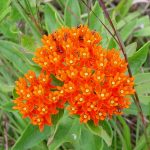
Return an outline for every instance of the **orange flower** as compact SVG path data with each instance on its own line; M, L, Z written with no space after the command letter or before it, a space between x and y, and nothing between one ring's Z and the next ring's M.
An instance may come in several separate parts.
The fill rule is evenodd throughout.
M66 69L66 73L68 77L72 79L76 79L78 74L78 70L74 68L71 66L67 71Z
M81 67L80 75L81 77L86 79L90 78L90 77L92 73L92 72L91 68L89 68L83 67L82 69Z
M65 64L68 66L75 65L77 62L77 58L72 55L67 55L65 59Z
M93 80L96 82L101 83L102 82L103 83L105 79L105 74L103 72L99 71L95 71L95 73L93 75Z
M87 26L79 25L81 26L70 28L64 27L47 36L45 34L42 39L43 44L42 48L38 48L33 59L42 69L42 73L37 78L33 72L28 73L25 78L20 78L16 88L19 98L13 101L18 105L14 108L19 110L24 115L30 117L33 124L39 125L41 130L45 124L51 124L51 120L48 116L58 113L57 108L63 108L64 103L67 101L68 106L67 108L72 115L78 115L80 118L80 122L85 123L90 120L97 124L106 118L110 118L114 115L118 115L122 114L122 110L130 106L129 95L134 93L133 86L133 79L126 75L127 67L127 63L120 56L120 52L114 49L108 50L104 48L100 45L101 37L96 31L91 31ZM63 86L60 87L56 86L55 91L51 91L52 86L49 77L52 73L56 78L64 82ZM28 106L32 108L31 110Z
M89 121L91 119L89 114L87 113L82 113L80 116L80 122L87 123L87 121Z
M80 53L79 52L80 58L89 58L90 56L90 54L88 48L80 48L78 49Z
M64 86L65 92L70 93L77 91L76 90L75 84L73 82L69 81L68 83L64 84Z
M16 82L16 91L19 96L14 102L16 104L14 107L14 109L19 110L23 117L29 117L34 125L38 125L41 131L42 130L43 130L45 124L50 125L52 124L51 119L51 115L59 113L58 112L57 108L62 108L62 105L66 102L59 99L59 95L54 91L55 92L50 91L53 87L51 84L51 80L48 76L48 75L43 72L40 73L39 77L36 77L35 73L33 71L29 71L26 75L25 73L25 77L18 79L20 80Z
M80 87L81 89L81 91L83 95L88 95L92 93L93 91L93 90L92 86L89 86L89 84L85 84L85 83Z

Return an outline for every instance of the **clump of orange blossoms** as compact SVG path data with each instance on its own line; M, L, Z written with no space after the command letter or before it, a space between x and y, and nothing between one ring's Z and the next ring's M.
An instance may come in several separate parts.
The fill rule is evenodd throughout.
M114 49L108 50L104 49L100 44L102 37L96 32L91 30L86 26L80 26L71 28L64 27L49 35L48 36L44 35L42 41L44 45L36 50L34 61L41 66L42 70L46 72L48 75L52 74L56 76L56 78L64 82L64 86L56 86L57 90L56 94L59 100L67 101L69 105L67 108L71 114L80 116L80 121L85 123L89 120L93 120L96 125L101 120L112 117L112 115L121 114L124 108L128 108L130 103L129 99L129 95L134 93L133 84L133 79L126 75L127 68L127 64L124 59L120 58L120 52ZM41 101L47 101L48 98L42 97ZM47 110L51 111L51 107L48 106ZM49 88L48 86L45 90ZM33 94L33 90L31 93Z
M52 124L51 119L51 115L56 114L58 113L58 109L61 108L65 107L64 106L65 101L61 100L59 94L57 91L50 91L55 87L51 85L51 80L48 74L41 72L39 76L37 78L33 71L30 71L26 74L24 75L26 76L18 79L20 80L16 81L16 92L19 96L18 98L14 100L14 103L17 105L13 108L19 110L23 117L29 117L31 121L32 124L37 125L38 125L41 131L42 131L45 124L50 125Z

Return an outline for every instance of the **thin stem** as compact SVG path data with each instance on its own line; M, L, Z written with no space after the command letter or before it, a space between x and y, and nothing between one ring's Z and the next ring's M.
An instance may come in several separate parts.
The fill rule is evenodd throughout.
M115 28L111 19L110 18L109 14L103 1L104 0L99 0L99 3L103 10L105 15L111 26L116 36L121 50L124 56L125 60L128 64L127 66L129 75L131 78L132 76L131 68L130 68L126 52L125 51L125 47L123 42L122 41L120 36L118 32ZM144 133L148 148L150 150L150 144L148 138L148 136L146 130L146 123L144 117L144 116L140 103L138 95L136 91L135 92L135 93L133 97L134 101L135 105L136 104L138 110L139 116L140 114L141 119L144 129Z
M90 24L90 11L89 10L92 8L91 7L92 2L93 1L89 0L87 5L89 6L86 8L89 8L90 8L90 9L89 9L88 10L88 27Z
M139 138L140 125L140 119L138 115L137 117L136 130L136 142L135 140L136 144L137 145Z
M111 34L111 32L108 28L100 19L94 11L83 1L85 0L81 0L86 7L91 11L98 20L104 27L114 39L119 45L118 41L113 34L112 32Z
M55 127L54 125L54 130L52 135L50 136L52 137L49 137L47 144L48 147L52 142L57 131L59 125L59 121L56 125Z
M36 7L37 19L40 25L40 28L43 29L40 17L40 11L38 5L38 0L36 0Z
M27 7L28 8L31 15L30 14L30 18L35 22L35 24L41 33L42 34L43 34L43 30L41 26L39 25L41 25L39 20L37 21L33 12L30 4L28 0L25 0L25 3ZM36 6L37 8L37 5ZM38 23L38 21L39 21L39 22Z
M41 35L43 34L43 30L42 29L37 22L34 16L27 11L26 10L23 6L19 1L20 0L17 0L17 1L19 5L25 13L34 23L38 30Z
M4 146L5 146L5 150L8 150L8 121L6 116L4 114L3 118L4 122L4 139L5 143Z

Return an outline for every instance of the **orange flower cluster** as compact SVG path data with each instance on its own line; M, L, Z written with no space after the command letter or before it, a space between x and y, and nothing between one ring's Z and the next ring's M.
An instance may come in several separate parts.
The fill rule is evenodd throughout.
M52 114L57 114L57 107L61 108L66 101L68 104L67 108L71 114L77 115L80 117L80 121L85 123L89 120L93 120L96 125L100 120L104 120L106 118L111 118L115 114L121 114L123 109L129 107L130 102L128 95L132 94L134 93L133 84L133 78L131 78L127 75L125 73L127 69L127 64L124 59L120 58L120 52L114 49L110 50L106 50L99 44L102 38L97 32L91 30L86 26L78 26L80 27L66 28L62 28L53 33L48 36L44 35L42 40L43 44L42 48L38 48L33 59L42 69L45 74L42 73L37 79L34 73L32 80L30 78L30 74L33 74L33 72L26 75L26 79L22 78L17 82L17 93L21 96L14 102L17 104L16 108L25 116L29 116L31 119L33 124L38 124L42 129L44 124L51 124L51 120L48 118ZM50 81L49 77L52 73L55 77L63 82L65 84L62 86L55 86L55 91L51 91L52 85L50 85ZM44 80L46 82L40 82Z
M42 71L38 77L37 78L33 71L29 71L26 75L25 73L25 77L21 78L20 77L18 81L16 81L16 93L20 96L13 102L17 105L13 108L19 110L23 117L29 117L31 120L32 124L37 125L38 125L41 131L42 131L45 124L50 125L52 124L51 119L51 115L55 114L59 113L58 112L57 108L63 108L65 102L59 99L58 96L57 92L53 91L55 92L49 91L55 87L51 85L51 80L48 75L43 72Z
M47 36L44 36L42 40L43 46L37 50L34 61L41 66L43 70L47 72L48 74L52 73L60 80L64 82L64 86L56 88L62 93L63 99L67 100L69 104L68 108L71 114L76 114L80 116L80 121L85 123L89 120L93 120L95 124L98 124L99 120L103 120L107 117L110 117L114 114L121 114L123 108L127 108L130 104L129 100L126 96L134 93L133 86L133 79L126 75L125 74L127 68L127 64L124 59L120 58L120 52L114 49L110 50L106 50L99 44L102 38L97 32L91 31L88 27L84 26L80 26L76 28L64 28L60 29L54 33Z

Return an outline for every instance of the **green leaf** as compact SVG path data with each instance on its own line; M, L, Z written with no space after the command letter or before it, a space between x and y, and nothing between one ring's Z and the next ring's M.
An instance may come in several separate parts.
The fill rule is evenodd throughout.
M0 89L0 91L6 93L10 92L14 89L14 85L9 85L5 83L0 82L0 87L3 87L1 88Z
M62 26L62 22L61 24L62 21L60 16L56 9L51 5L50 4L46 4L44 8L45 23L47 31L49 32L47 33L51 33L54 32L54 31Z
M136 27L142 29L149 26L150 24L149 16L147 15L145 16L138 17Z
M80 19L81 15L81 12L80 7L78 1L79 0L67 0L66 3L64 15L64 19L65 25L69 26L70 27L79 25L81 22L81 17Z
M22 7L18 4L19 3L15 1L17 0L13 0L13 3L16 8L19 12L20 14L26 22L30 28L32 32L34 35L34 37L38 40L39 44L41 42L40 38L41 40L41 35L39 31L31 19L29 19L29 15L28 17L24 10L22 10Z
M19 30L16 25L17 24L12 24L15 22L9 19L4 19L6 20L1 23L0 24L0 31L3 35L5 38L9 39L14 42L18 42L18 38ZM11 23L11 27L10 25Z
M114 48L118 49L118 45L117 45L115 40L113 39L115 38L111 38L108 43L108 44L107 48L110 49Z
M86 128L84 127L86 126L82 126L81 129L81 135L79 141L80 142L75 145L74 146L76 150L103 150L104 146L104 144L102 138L101 138L98 136L93 134Z
M139 114L137 108L138 107L134 104L136 103L132 103L128 109L124 109L124 114L137 115ZM141 104L141 105L143 112L145 116L150 116L150 107L149 107L146 105L142 103Z
M124 117L119 116L117 117L122 125L121 131L122 129L123 136L125 140L127 149L130 150L132 150L131 142L131 138L130 129L127 124L123 118Z
M48 148L45 141L44 141L40 143L34 147L33 147L29 150L48 150Z
M126 52L128 57L130 57L136 52L137 44L136 42L132 43L130 45L126 46Z
M4 101L7 102L10 98L8 94L0 92L0 105L2 105Z
M150 95L149 97L150 89L150 73L140 73L134 76L135 78L135 87L137 92L139 96L139 99L142 104L149 105L150 103Z
M63 117L64 113L64 109L60 109L58 114L52 116L52 121L54 125L57 125L61 118Z
M9 73L7 69L8 65L7 68L5 63L2 65L1 63L0 71L1 75L3 78L3 82L7 81L5 82L9 85L15 84L14 83L11 73L10 75L10 71Z
M146 95L150 93L150 83L149 82L147 83L146 81L146 83L135 86L135 88L137 91L139 95Z
M128 12L132 3L132 0L121 0L115 9L115 12L116 10L119 15L119 19L120 18L124 17ZM120 17L120 16L121 16L122 17Z
M59 5L64 9L66 1L62 0L56 0Z
M51 141L49 146L49 150L55 150L64 143L68 142L72 143L76 143L79 140L81 132L81 127L79 123L78 119L73 119L66 117L62 119L54 136Z
M52 84L56 86L63 86L64 82L63 82L55 77L52 73L50 76L52 79Z
M9 7L7 8L1 12L0 17L0 23L2 21L11 10L11 8Z
M101 34L102 30L103 29L105 28L103 26L98 19L99 18L103 23L105 23L104 20L105 22L103 11L99 5L98 1L96 1L92 9L93 12L90 12L89 27L94 30L95 30ZM98 18L96 16L95 18L94 12L98 17Z
M137 20L134 20L128 23L121 29L120 34L122 38L123 41L125 42L129 36L130 35L131 35L136 27Z
M11 102L7 102L7 103L0 105L0 109L2 109L4 111L8 112L12 112L15 111L11 108L15 105Z
M145 105L149 105L150 103L150 96L140 96L139 94L139 99L141 103Z
M90 13L88 18L89 26L90 29L95 30L102 36L103 40L101 42L102 46L106 47L106 44L108 44L110 36L110 35L103 25L101 24L100 19L105 25L106 23L102 8L100 7L98 1L96 1L93 7L91 12ZM113 38L110 42L112 41L113 43Z
M18 129L19 129L20 134L22 134L22 133L29 123L29 121L26 117L26 119L23 119L21 114L19 112L15 111L12 112L8 114L10 115L8 116L11 123L11 124L15 124L13 125ZM11 104L13 104L12 101Z
M130 67L131 67L132 73L135 74L137 73L142 65L146 60L150 44L150 42L148 42L142 46L134 55L128 58Z
M135 36L149 36L150 33L149 30L150 23L149 18L148 16L146 16L142 17L138 18L140 17L136 18L134 18L134 19L130 21L128 20L126 20L126 22L122 29L121 30L121 36L123 40L124 41L128 40L127 39L130 35ZM127 31L129 32L126 32Z
M12 62L13 66L22 73L23 73L23 74L29 70L32 70L34 66L34 64L23 54L24 53L20 51L24 49L19 45L15 44L15 43L3 40L0 40L0 54L6 58L11 62Z
M33 37L27 35L23 35L21 39L21 43L23 47L24 47L30 51L33 51L34 52L37 47L35 43L35 39L34 41Z
M88 15L86 12L87 12L87 6L80 0L79 1L79 2L81 13L84 17L85 15L85 18L89 16ZM82 17L81 16L81 18L82 18Z
M145 139L145 135L143 133L142 135L138 141L136 147L132 150L148 150L147 143ZM148 127L146 128L146 132L149 136L150 134L150 125L148 125ZM148 140L149 140L149 139L148 138Z
M12 9L8 6L10 5L10 0L1 0L0 3L0 23L4 18L11 10Z
M13 99L17 98L18 96L17 92L16 94L16 89L14 88L12 93L13 95Z
M2 12L7 6L8 8L9 3L10 5L10 0L1 0L0 3L0 12Z
M139 15L140 17L140 13L138 12L131 12L133 13L128 13L128 15L120 20L117 24L117 29L119 30L120 29L128 23L126 22L129 22L136 19Z
M150 35L150 27L146 27L144 28L143 28L135 32L134 31L134 36L137 37L149 37Z
M51 134L51 128L47 126L45 127L43 132L40 132L38 127L36 126L32 126L34 125L29 124L20 137L16 142L14 146L13 145L12 150L26 150L33 147L34 146L35 146L45 139L46 138Z
M145 83L150 82L150 73L140 73L138 74L137 74L134 76L135 80L135 84L137 85Z
M121 148L124 150L128 150L129 146L128 148L127 141L126 142L125 138L122 133L122 128L120 127L119 126L117 122L112 120L111 119L111 123L113 126L115 131L117 132L118 138L117 137L118 141L115 143L119 144L120 143L121 144Z
M108 146L110 146L112 143L112 132L110 126L109 127L108 122L105 121L105 124L104 121L102 126L95 126L93 122L91 121L90 120L87 124L87 126L92 133L100 137L105 141Z

